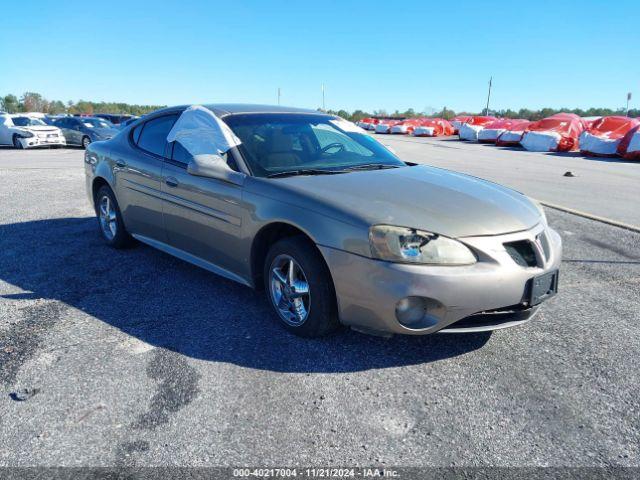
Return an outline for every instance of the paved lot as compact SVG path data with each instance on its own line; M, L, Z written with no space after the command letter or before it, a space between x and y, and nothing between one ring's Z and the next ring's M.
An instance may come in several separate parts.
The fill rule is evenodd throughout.
M456 137L444 138L421 138L393 135L377 135L376 138L394 149L402 158L419 163L424 163L459 171L500 183L540 200L640 227L640 162L633 162L616 159L586 157L576 152L568 153L547 153L529 152L523 149L506 148L460 141ZM575 177L564 177L567 171L574 173Z
M23 151L0 150L0 465L362 465L403 466L520 465L589 466L640 465L640 295L640 235L552 210L548 218L566 241L560 294L546 304L536 320L522 327L489 334L377 338L346 330L324 340L303 340L287 334L276 324L261 295L144 246L117 252L102 245L84 191L81 150ZM419 145L438 164L458 165L461 152L486 155L487 147L446 143ZM554 188L530 184L523 176L522 189ZM534 158L540 162L556 162L558 157ZM616 169L629 168L623 164L602 164Z

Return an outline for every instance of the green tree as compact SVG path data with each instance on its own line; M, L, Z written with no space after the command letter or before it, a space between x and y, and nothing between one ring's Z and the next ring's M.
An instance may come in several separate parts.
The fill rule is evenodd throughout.
M12 94L8 94L0 99L0 104L1 102L0 108L8 113L15 113L19 111L19 103L18 98Z

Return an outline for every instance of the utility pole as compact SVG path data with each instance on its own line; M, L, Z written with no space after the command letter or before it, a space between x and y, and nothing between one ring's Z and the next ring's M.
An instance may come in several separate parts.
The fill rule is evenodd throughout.
M277 101L279 107L280 105L281 95L281 91L280 87L278 87L277 92Z
M325 89L324 82L321 86L322 96L322 110L325 111L326 111L325 106Z
M627 96L626 111L626 115L629 116L629 103L632 97L632 93L630 92L628 92Z
M490 99L492 84L492 77L491 75L489 82L488 94L485 112L485 115L489 115L489 109Z

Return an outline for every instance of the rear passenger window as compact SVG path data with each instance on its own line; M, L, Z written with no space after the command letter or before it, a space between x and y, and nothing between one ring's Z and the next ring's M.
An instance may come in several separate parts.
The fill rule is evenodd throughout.
M133 130L132 137L135 144L138 144L139 138L142 130L143 124L142 124L138 126Z
M173 125L177 119L178 114L164 116L145 122L142 126L142 131L138 134L138 138L136 141L136 131L134 131L134 140L139 148L156 155L163 156L165 151L166 143L166 138Z
M180 162L184 164L188 164L191 160L193 156L177 141L173 143L173 152L172 159L176 161Z

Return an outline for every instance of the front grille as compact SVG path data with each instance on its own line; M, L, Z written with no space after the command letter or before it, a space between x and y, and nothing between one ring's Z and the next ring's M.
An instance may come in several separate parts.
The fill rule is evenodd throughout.
M473 314L445 327L442 331L449 329L476 328L494 328L507 323L523 321L528 319L534 311L531 307L526 307L522 305L516 305L480 312Z
M519 265L523 267L534 267L538 266L538 263L532 243L527 240L521 240L503 244L506 250L514 261Z

